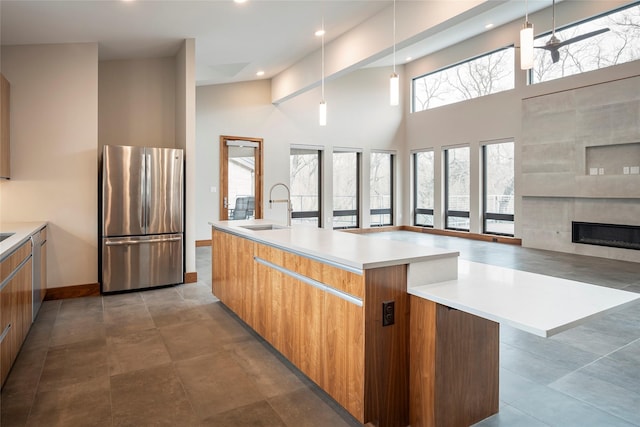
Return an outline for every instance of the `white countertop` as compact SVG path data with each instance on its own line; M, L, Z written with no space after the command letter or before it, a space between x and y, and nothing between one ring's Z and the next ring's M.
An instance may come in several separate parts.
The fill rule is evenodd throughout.
M375 240L357 234L314 227L296 225L279 229L258 231L242 228L243 225L262 224L274 224L271 220L241 220L239 221L221 221L209 222L213 227L242 236L246 238L290 251L305 256L357 270L362 270L395 265L444 260L458 257L459 253L455 251L420 246L404 242Z
M640 300L640 294L569 280L458 259L458 279L431 284L408 287L408 293L500 323L504 323L539 336L547 337L571 328L595 316L624 307Z
M15 233L0 243L0 261L7 257L16 249L29 239L31 235L37 232L46 226L48 222L4 222L0 224L0 234L11 233Z

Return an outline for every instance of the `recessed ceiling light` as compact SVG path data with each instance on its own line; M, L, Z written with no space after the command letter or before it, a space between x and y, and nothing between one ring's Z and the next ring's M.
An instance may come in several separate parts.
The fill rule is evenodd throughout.
M234 0L234 2L239 4L244 3L248 0Z
M319 29L321 30L317 30L314 34L319 37L325 35L325 30L323 29Z
M406 57L406 61L411 61L413 58L411 56L407 56L409 57Z
M264 75L265 73L265 72L261 70L256 72L256 76L258 76L259 77Z
M493 23L489 23L485 25L485 29L489 29L493 27L494 25Z

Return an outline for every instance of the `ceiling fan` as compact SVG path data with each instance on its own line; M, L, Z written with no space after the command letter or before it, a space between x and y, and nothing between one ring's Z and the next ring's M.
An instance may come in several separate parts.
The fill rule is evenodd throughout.
M609 28L603 28L568 39L569 40L562 41L555 36L555 0L553 0L552 7L552 33L551 37L544 46L536 46L534 47L547 50L550 52L553 64L554 63L558 62L560 57L559 48L603 33L609 31Z

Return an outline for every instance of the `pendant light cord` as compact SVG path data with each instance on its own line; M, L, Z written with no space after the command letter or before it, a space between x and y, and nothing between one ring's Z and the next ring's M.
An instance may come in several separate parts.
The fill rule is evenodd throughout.
M321 86L322 100L324 103L325 95L324 81L325 71L325 51L324 40L325 36L324 19L324 12L323 10L322 23L322 34L321 38L322 46L322 67Z
M393 69L394 75L396 72L396 0L393 0Z

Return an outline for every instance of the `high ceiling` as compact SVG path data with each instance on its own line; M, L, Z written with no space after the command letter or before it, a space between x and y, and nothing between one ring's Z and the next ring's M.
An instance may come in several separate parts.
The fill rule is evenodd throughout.
M290 1L250 0L240 5L230 0L101 0L43 0L1 0L0 7L2 45L92 42L98 42L100 60L159 57L175 55L184 38L194 38L196 42L196 79L198 84L216 84L256 79L256 72L263 69L265 78L273 77L320 48L320 41L313 33L321 27L324 15L327 43L380 14L392 16L393 0L329 0L325 1L305 0ZM478 5L469 16L443 23L424 38L405 43L399 57L417 57L485 31L485 25L492 22L496 27L524 15L524 0L469 0ZM457 0L398 0L398 9L404 3L437 3L461 1ZM529 12L550 5L550 0L529 0ZM389 65L389 58L378 57L363 65ZM381 53L394 43L389 39L386 45L379 48ZM397 22L399 28L404 24Z

